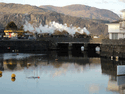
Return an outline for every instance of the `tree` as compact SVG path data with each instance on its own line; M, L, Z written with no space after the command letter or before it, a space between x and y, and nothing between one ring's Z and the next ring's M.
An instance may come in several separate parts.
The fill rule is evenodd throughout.
M16 24L12 21L10 22L9 22L5 28L5 29L10 30L10 29L14 30L18 29L17 28Z
M20 28L20 30L24 30L24 26L22 25Z

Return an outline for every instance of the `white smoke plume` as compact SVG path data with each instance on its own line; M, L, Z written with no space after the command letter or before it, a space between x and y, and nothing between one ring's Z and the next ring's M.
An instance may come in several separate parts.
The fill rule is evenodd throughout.
M29 31L35 33L40 33L38 34L46 33L53 34L55 30L57 30L61 32L65 30L66 31L71 35L73 36L76 32L80 33L81 34L86 33L88 35L91 33L85 28L87 27L82 28L82 30L79 26L78 28L74 27L71 25L68 27L67 24L62 25L64 24L60 24L54 21L49 23L49 24L44 26L42 25L36 26L33 24L31 24L26 21L26 23L24 25L24 31Z

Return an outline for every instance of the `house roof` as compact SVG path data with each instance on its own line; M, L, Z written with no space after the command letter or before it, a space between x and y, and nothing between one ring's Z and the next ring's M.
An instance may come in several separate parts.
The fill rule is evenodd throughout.
M106 25L113 24L119 24L120 20L116 20L118 21L109 22L111 23L106 23Z
M107 32L110 33L116 33L125 34L125 32Z
M125 20L118 20L113 22L107 23L106 24L106 25L111 24L118 24L123 21L125 21Z
M115 21L110 23L119 23L121 21L119 20Z

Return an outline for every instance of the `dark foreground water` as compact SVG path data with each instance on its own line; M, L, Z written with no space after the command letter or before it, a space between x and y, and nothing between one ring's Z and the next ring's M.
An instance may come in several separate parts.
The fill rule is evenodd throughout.
M125 93L124 82L118 85L118 79L116 75L116 62L107 59L101 58L97 54L93 54L89 53L89 54L85 53L75 52L65 52L67 53L62 52L58 52L52 51L54 52L49 52L48 56L44 54L40 54L12 53L8 53L0 54L0 68L3 72L0 78L0 94L118 94L122 93L121 94ZM13 73L16 75L16 79L10 77ZM123 82L125 78L125 77L122 78ZM39 79L36 77L40 77Z

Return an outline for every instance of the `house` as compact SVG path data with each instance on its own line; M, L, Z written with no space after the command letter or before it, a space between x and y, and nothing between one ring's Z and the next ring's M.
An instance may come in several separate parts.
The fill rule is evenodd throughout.
M125 37L125 9L121 11L122 13L121 19L118 21L106 24L107 25L108 25L109 40L110 39L124 39Z
M4 36L4 37L9 38L19 38L17 37L21 35L25 32L22 30L4 30L5 35Z

